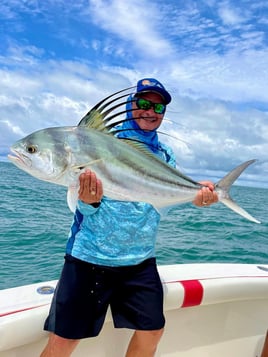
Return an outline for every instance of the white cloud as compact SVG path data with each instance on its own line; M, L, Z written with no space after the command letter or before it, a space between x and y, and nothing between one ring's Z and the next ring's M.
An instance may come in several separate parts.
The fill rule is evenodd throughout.
M225 25L237 26L238 25L243 23L246 22L245 14L241 14L240 10L237 8L233 6L230 6L228 2L226 1L219 5L219 15Z
M9 146L20 137L40 128L58 125L75 125L92 106L107 95L134 84L140 77L153 76L163 82L171 92L173 99L166 116L175 123L163 125L163 130L183 140L179 141L163 136L175 149L180 167L189 174L218 176L243 161L254 158L260 160L242 176L264 185L267 174L268 102L267 86L268 78L267 63L268 51L263 30L259 25L265 17L260 10L265 9L265 2L257 10L251 2L244 3L231 1L218 2L213 0L196 2L192 1L169 1L165 3L155 0L134 0L131 4L123 1L78 1L67 6L64 1L2 1L2 17L6 23L13 20L15 32L8 31L3 41L0 59L0 155L6 155ZM29 36L41 11L48 38ZM57 19L57 32L53 18L58 13L62 13ZM31 21L30 25L24 19L25 13Z
M161 25L158 27L159 22L161 24L163 18L159 16L159 5L143 0L134 0L131 2L125 2L117 0L108 2L101 0L89 0L90 6L87 13L91 15L92 21L103 29L117 36L125 41L136 49L153 57L163 56L163 53L168 54L172 52L172 47L159 30ZM144 10L149 6L150 9L149 14ZM111 14L118 14L115 16L111 16Z

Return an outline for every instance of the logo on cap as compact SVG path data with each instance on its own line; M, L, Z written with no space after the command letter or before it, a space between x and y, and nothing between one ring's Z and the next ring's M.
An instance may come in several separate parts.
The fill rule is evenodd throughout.
M145 79L140 83L144 86L159 86L160 88L160 86L157 82L153 81L155 82L148 80L150 79Z
M156 82L153 82L147 79L145 79L142 81L142 85L145 86L155 86L156 84Z

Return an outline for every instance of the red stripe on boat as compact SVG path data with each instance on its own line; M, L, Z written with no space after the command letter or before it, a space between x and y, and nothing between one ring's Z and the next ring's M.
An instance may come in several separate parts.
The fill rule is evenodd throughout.
M183 303L181 307L189 307L199 305L201 304L203 297L204 290L202 285L199 280L188 280L184 281L180 281L184 288L184 293L185 291Z
M25 308L17 310L6 312L4 313L0 313L0 317L4 317L5 316L14 314L30 310L34 309L48 305L50 304L45 303L47 304L44 304L36 306Z

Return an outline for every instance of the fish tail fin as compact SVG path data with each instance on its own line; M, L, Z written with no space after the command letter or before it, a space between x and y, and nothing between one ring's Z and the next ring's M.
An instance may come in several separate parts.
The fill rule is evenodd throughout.
M248 161L243 163L234 169L225 176L215 185L216 190L217 192L217 188L220 189L219 201L237 213L250 221L254 222L255 223L261 223L242 208L230 197L229 190L233 183L241 174L247 167L256 161L257 160L250 160Z

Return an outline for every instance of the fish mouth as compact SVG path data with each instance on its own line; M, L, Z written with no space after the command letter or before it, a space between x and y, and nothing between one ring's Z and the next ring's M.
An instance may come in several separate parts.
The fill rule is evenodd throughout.
M19 166L24 166L31 167L31 160L26 156L20 153L16 150L15 149L11 149L11 153L13 154L8 154L7 156L9 160L13 162L15 164Z

